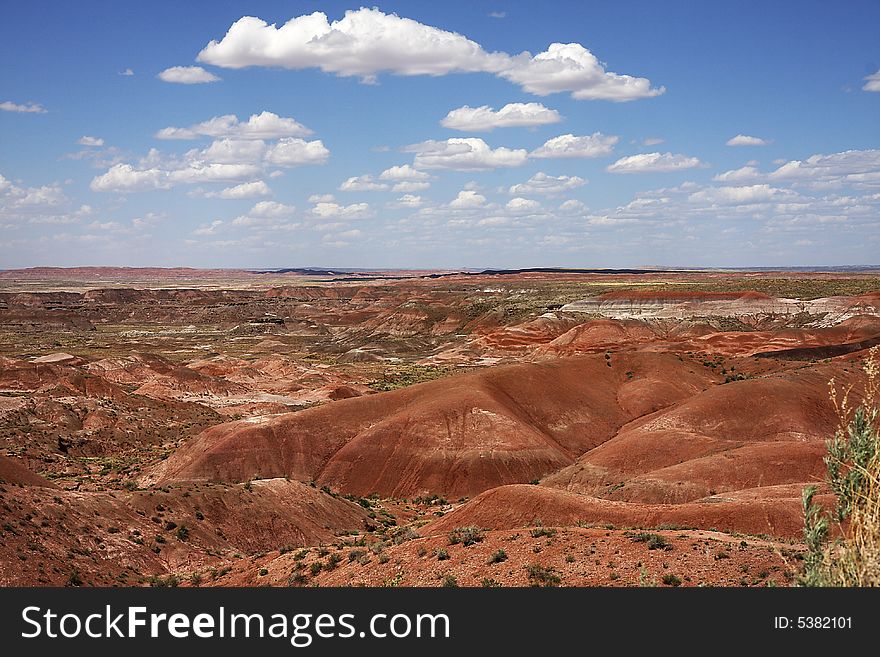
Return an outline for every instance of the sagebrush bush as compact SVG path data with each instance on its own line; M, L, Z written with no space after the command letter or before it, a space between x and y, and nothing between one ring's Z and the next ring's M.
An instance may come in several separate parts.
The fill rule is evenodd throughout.
M850 413L848 402L849 389L839 400L833 379L830 384L832 400L840 420L840 427L828 444L828 452L825 458L828 484L837 499L833 512L826 512L813 501L818 488L811 486L803 490L804 537L807 548L800 583L805 586L880 586L880 420L877 407L877 394L880 381L880 348L875 347L870 350L864 369L868 377L862 404ZM831 522L836 522L841 538L830 541Z

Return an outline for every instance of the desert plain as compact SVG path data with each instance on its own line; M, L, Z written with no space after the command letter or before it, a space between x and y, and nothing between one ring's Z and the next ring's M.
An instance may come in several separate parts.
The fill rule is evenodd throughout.
M875 269L727 271L627 270L391 271L40 268L0 271L0 586L786 586L797 580L804 559L802 489L818 484L820 503L832 504L824 482L826 443L841 423L829 386L852 407L864 392L864 360L880 340L880 271Z

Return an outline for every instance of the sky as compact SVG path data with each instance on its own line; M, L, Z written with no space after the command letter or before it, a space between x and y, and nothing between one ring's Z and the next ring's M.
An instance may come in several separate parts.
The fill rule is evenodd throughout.
M281 1L143 2L4 2L0 36L0 269L36 266L347 267L355 268L614 267L662 266L725 267L880 265L880 2L524 2L384 2L378 5Z

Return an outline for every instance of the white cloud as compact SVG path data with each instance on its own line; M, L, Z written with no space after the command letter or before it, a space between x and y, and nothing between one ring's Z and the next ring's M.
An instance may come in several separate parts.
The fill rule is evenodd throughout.
M316 68L343 76L358 76L368 79L383 71L404 75L441 75L456 71L479 71L496 70L506 65L507 55L486 53L480 45L458 34L425 25L413 20L371 9L348 10L342 19L331 23L322 11L296 17L278 28L258 18L246 16L234 22L221 41L211 41L198 55L198 61L233 69L251 66L283 67L291 69Z
M379 177L381 180L396 181L425 181L430 179L430 175L425 172L416 170L408 164L397 166L393 166L383 171Z
M450 111L445 118L440 121L441 125L447 128L461 131L480 132L488 132L496 128L536 126L557 123L563 119L557 110L549 109L539 103L509 103L497 111L487 105L473 108L466 105L457 109Z
M757 179L760 175L756 167L752 165L748 165L737 169L724 172L713 177L713 181L720 182L744 182Z
M0 102L0 110L9 112L22 113L45 113L48 111L39 104L33 103L18 104L11 101Z
M225 188L218 192L208 192L203 195L206 197L211 197L232 200L252 198L271 195L271 190L263 180L248 182Z
M734 137L730 138L726 143L727 146L761 146L769 144L769 141L758 137L739 134Z
M103 174L92 179L90 186L93 191L106 191L129 192L168 189L179 183L218 182L234 182L256 176L260 170L256 165L191 162L181 168L170 170L155 167L149 168L136 168L129 164L116 164Z
M235 69L251 66L279 67L291 69L315 68L342 76L357 76L367 83L375 83L377 74L385 72L401 75L444 75L455 72L484 72L494 74L521 86L525 90L539 95L567 91L576 99L599 99L623 101L659 95L665 91L664 87L652 88L650 80L608 72L595 56L580 44L551 44L548 50L533 56L528 51L515 56L502 52L488 53L477 43L461 35L373 9L362 8L345 12L344 18L331 22L322 11L296 17L279 27L255 17L245 16L233 23L221 41L211 41L198 55L199 62Z
M191 157L202 159L211 162L228 164L241 163L255 163L261 160L266 150L266 143L260 140L247 140L223 138L212 142L209 147L201 151L189 153Z
M552 43L547 50L531 57L529 53L523 53L511 59L511 65L498 75L520 85L525 91L542 96L557 92L571 92L572 97L579 100L607 100L621 102L661 95L665 92L665 87L653 88L648 79L607 72L604 66L592 52L577 43Z
M486 197L472 190L464 190L459 192L456 198L449 202L448 207L459 210L480 208L486 204Z
M620 138L616 136L606 136L598 131L588 136L576 136L572 134L561 135L548 140L540 147L530 153L530 157L537 158L595 158L609 155L613 152L613 148Z
M539 202L519 197L509 200L505 207L509 212L517 214L534 213L540 210L541 206Z
M131 220L133 228L140 230L146 229L165 220L168 217L163 213L156 213L150 212L141 217L137 217Z
M667 172L695 168L703 166L698 158L678 154L653 152L624 157L618 160L605 169L610 173L642 173Z
M432 140L409 146L404 150L416 153L413 166L418 169L484 170L519 166L526 162L528 152L524 149L510 149L503 147L492 149L480 138L452 138L444 141L436 141Z
M241 122L236 115L224 115L215 117L186 128L168 127L158 131L156 137L160 139L174 139L191 140L201 137L270 140L286 137L299 137L311 135L313 132L292 118L282 117L272 112L264 111L259 114L252 114L247 121Z
M400 208L408 208L413 209L421 207L425 202L421 196L409 194L405 194L397 199L395 202L388 204L389 207Z
M427 189L432 185L428 182L410 182L404 181L394 184L391 191L396 192L407 192L422 191Z
M557 195L584 185L588 182L581 177L562 175L555 177L542 172L538 172L531 177L528 181L511 186L508 191L512 195L533 195L537 194L546 195Z
M89 147L102 147L105 143L103 139L91 136L83 136L77 140L77 144Z
M127 77L134 76L135 74L132 68L126 68L118 73L120 74L118 75Z
M231 222L233 226L255 228L263 230L293 230L300 227L300 223L289 222L296 210L295 206L272 201L262 201L257 203L244 215L238 217Z
M771 181L786 180L832 185L849 184L868 186L880 186L880 149L869 149L867 150L851 150L827 155L815 154L804 160L793 160L785 163L767 176Z
M288 167L309 164L325 164L331 152L323 145L321 139L308 142L297 138L286 138L278 141L274 146L270 147L266 154L266 161L279 166Z
M139 170L127 163L115 164L103 174L96 177L91 181L90 186L93 191L122 191L126 192L141 191L170 188L171 184L168 178L168 172L158 169L149 169Z
M367 203L358 203L345 206L332 202L317 202L311 210L313 216L323 219L356 219L367 218L373 215L371 208Z
M775 201L779 201L798 196L794 192L773 187L767 184L757 184L748 186L726 186L710 188L695 192L689 195L688 199L693 202L726 205L745 205Z
M215 220L208 224L202 224L196 229L191 234L201 236L209 236L217 234L218 230L225 223L221 220Z
M156 76L160 79L166 82L182 84L199 84L217 82L220 78L199 66L175 66L162 71Z
M642 144L645 146L652 146L661 144L665 141L663 138L655 137L648 137L643 140Z
M272 201L262 201L255 204L248 213L250 216L279 218L280 217L290 217L296 210L295 206Z
M880 69L877 72L868 76L864 77L865 83L862 88L862 90L870 92L880 92Z
M385 191L390 187L386 184L377 182L369 175L362 175L364 176L350 177L337 188L341 191L353 192L368 191Z
M585 212L587 208L583 202L575 199L569 199L560 204L558 209L561 213L568 214L576 214Z
M16 185L0 174L0 221L26 221L32 223L72 223L79 219L77 215L62 211L69 202L60 185L55 183L38 187L25 187ZM79 214L88 214L84 211Z
M493 11L488 14L488 16L492 18L501 19L505 18L507 14L506 13L505 11Z

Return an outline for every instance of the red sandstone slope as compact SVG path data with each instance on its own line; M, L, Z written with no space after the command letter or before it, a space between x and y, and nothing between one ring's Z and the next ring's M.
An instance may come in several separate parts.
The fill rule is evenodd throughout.
M5 483L24 486L36 486L48 488L56 488L55 484L28 469L19 459L11 458L6 456L0 455L0 484Z
M471 495L501 484L529 481L572 463L579 455L611 438L622 425L637 417L685 399L717 381L717 376L685 359L666 354L630 353L606 358L596 355L503 367L450 377L396 391L346 400L290 414L239 421L210 428L159 466L146 481L203 480L240 481L256 476L289 476L303 480L312 479L350 493L407 496L423 493L439 493L451 496Z
M654 528L666 525L745 533L755 535L762 534L793 538L799 537L803 530L803 518L800 497L781 497L744 499L733 501L703 501L677 505L653 505L610 501L570 492L529 485L509 485L488 490L437 520L421 528L418 532L424 536L446 534L457 527L474 526L492 529L512 529L537 525L560 526L610 524L620 527ZM828 499L823 496L820 501L827 504Z
M357 505L301 483L281 479L254 482L248 486L195 485L136 492L77 492L47 489L41 486L0 486L0 504L4 510L4 526L0 531L0 564L16 564L15 568L0 568L0 586L27 585L62 585L73 582L73 573L83 584L105 586L140 583L145 576L174 572L185 568L202 569L220 564L232 555L331 542L338 533L363 529L367 512Z
M712 388L673 407L640 419L623 428L614 438L585 454L573 465L547 477L543 483L550 486L615 499L657 503L678 503L697 499L717 492L771 485L820 480L824 473L823 456L826 442L834 433L839 422L828 396L828 380L835 375L840 388L845 388L861 379L856 372L846 372L846 363L835 363L726 384Z

